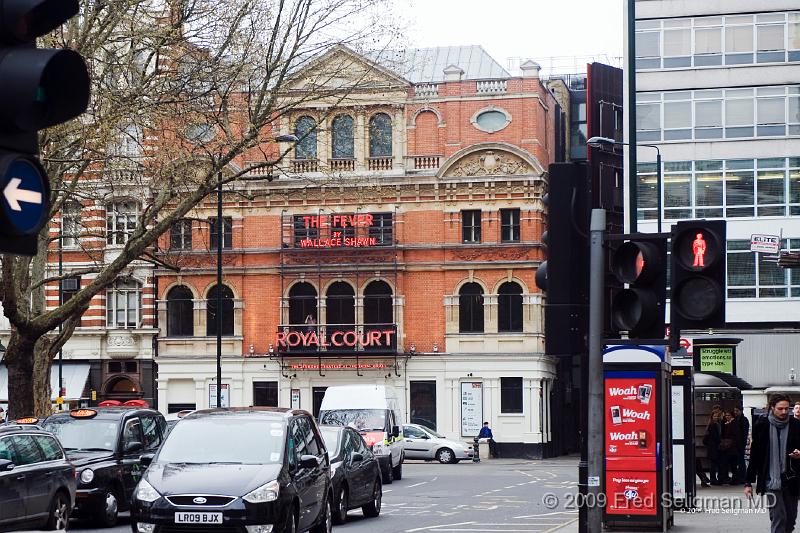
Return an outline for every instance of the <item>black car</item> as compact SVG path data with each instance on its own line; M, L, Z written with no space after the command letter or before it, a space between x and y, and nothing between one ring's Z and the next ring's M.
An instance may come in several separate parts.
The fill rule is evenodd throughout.
M382 489L380 468L378 462L359 433L350 427L322 425L320 430L329 453L331 464L331 474L334 499L334 510L333 518L335 524L342 524L346 522L348 510L361 507L365 517L377 517L381 511Z
M276 408L251 407L241 408L200 410L187 415L172 430L145 473L134 494L130 523L135 533L168 533L204 530L250 533L292 533L309 530L319 533L329 533L332 522L332 495L328 454L312 416L305 411Z
M166 430L166 423L162 414L155 410L129 407L101 407L88 409L76 409L48 417L43 424L43 428L52 433L59 439L70 460L77 469L78 483L74 516L91 519L103 526L110 527L116 524L118 513L129 508L132 493L144 470L141 460L143 454L154 453L160 445Z
M66 529L74 503L76 486L75 469L68 461L61 446L52 434L24 425L0 425L0 531L38 527L50 530Z

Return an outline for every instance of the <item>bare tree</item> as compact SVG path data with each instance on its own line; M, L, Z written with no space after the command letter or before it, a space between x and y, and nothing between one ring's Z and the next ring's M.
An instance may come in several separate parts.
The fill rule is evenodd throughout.
M159 261L154 251L160 236L195 209L219 184L266 178L269 173L257 170L276 167L291 147L280 148L273 142L284 116L315 98L328 102L347 97L340 84L335 83L341 73L314 67L319 56L339 44L358 51L385 49L400 36L397 18L389 14L392 8L388 0L225 0L82 0L81 14L44 40L46 45L73 48L86 58L92 78L92 96L88 111L78 119L45 131L40 137L42 160L52 182L52 217L63 211L91 209L117 198L136 198L140 205L134 227L115 243L121 248L111 261L105 257L105 242L111 238L99 224L70 222L71 231L80 233L83 257L79 273L92 273L91 281L65 302L47 306L45 288L77 273L73 270L60 276L49 269L54 238L48 226L39 233L39 254L33 258L3 255L0 299L12 333L4 358L9 374L9 416L50 413L50 373L53 357L71 336L93 297L106 288L136 260ZM348 70L347 54L336 68Z

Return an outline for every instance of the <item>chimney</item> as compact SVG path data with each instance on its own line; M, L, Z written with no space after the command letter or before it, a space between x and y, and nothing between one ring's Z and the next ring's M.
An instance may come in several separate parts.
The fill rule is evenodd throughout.
M460 81L465 71L459 67L455 65L451 64L444 69L445 79L447 82L456 81L454 82Z
M541 68L539 64L529 59L524 62L520 65L520 69L522 73L522 78L531 78L538 79Z

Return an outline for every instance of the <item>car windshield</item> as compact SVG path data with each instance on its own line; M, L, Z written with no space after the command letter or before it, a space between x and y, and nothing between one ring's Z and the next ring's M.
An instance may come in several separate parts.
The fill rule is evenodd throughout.
M249 417L214 416L184 419L172 429L158 453L157 461L165 463L203 464L216 463L243 464L273 464L282 462L285 439L285 426L282 421L260 417Z
M330 452L331 456L336 456L338 451L339 443L339 437L342 430L338 428L330 427L320 427L320 431L327 449Z
M344 409L340 410L323 411L320 415L320 423L324 424L342 426L349 426L359 430L369 430L384 431L386 426L386 415L385 410L379 409Z
M43 425L44 429L54 434L61 443L63 448L68 451L73 450L96 451L112 451L116 449L117 438L119 431L119 421L94 418L90 419L78 419L67 416L55 416L47 419Z

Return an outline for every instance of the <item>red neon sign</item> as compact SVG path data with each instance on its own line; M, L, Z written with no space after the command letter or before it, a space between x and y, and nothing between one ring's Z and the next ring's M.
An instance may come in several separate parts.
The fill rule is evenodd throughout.
M387 365L384 363L332 363L295 363L288 366L292 370L335 370L358 369L386 369Z
M352 330L335 332L328 338L326 334L319 335L314 330L306 332L300 331L280 331L275 334L275 345L283 348L306 347L362 347L366 348L376 346L385 347L391 345L391 340L395 330L388 330L374 330L361 333Z
M300 248L319 248L342 247L364 247L377 246L377 238L373 237L343 237L341 232L333 232L331 238L307 238L300 240Z
M704 268L704 258L707 248L707 244L704 238L702 233L698 232L695 239L692 243L692 250L694 259L692 267Z
M333 227L337 228L356 227L368 227L372 225L373 221L373 214L334 214L332 215L311 215L303 216L304 224L306 228L316 228Z

